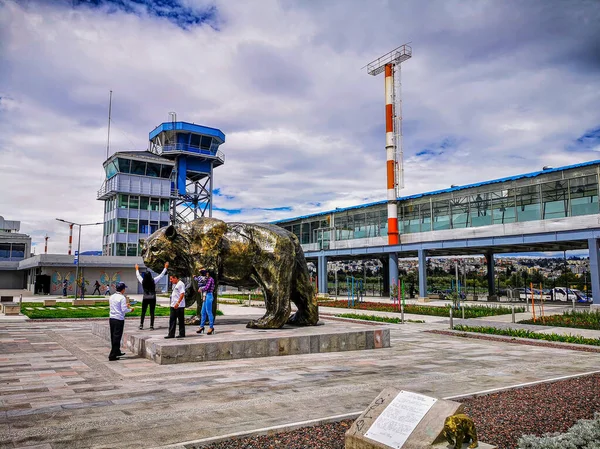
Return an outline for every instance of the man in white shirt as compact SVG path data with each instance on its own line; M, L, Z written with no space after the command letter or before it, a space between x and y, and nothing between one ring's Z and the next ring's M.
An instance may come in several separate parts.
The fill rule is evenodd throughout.
M121 339L123 334L125 314L134 310L134 307L128 308L127 299L124 295L127 287L124 283L118 283L116 287L116 292L109 299L110 310L109 321L111 336L111 351L109 355L109 361L117 361L121 355L126 355L120 351L121 344Z
M170 302L170 309L169 330L168 334L165 338L185 338L185 324L184 320L185 306L185 284L175 275L170 276L170 280L173 286ZM176 322L179 321L179 335L175 336Z

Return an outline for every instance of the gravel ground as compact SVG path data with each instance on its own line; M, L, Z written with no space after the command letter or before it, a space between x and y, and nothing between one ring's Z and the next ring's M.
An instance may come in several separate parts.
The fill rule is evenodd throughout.
M540 435L551 432L564 432L572 426L580 419L592 419L595 412L600 412L600 373L587 376L505 391L463 400L466 413L473 418L481 441L496 445L501 449L516 449L519 436L526 434ZM214 443L208 446L190 446L190 448L219 449L270 449L275 448L298 449L344 449L344 435L353 422L346 420L340 422L302 428L297 430L273 435L247 438Z

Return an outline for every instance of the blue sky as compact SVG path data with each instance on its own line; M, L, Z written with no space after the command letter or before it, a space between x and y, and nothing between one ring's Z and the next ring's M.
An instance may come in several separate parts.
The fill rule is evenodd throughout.
M365 64L401 44L411 42L413 57L402 65L405 171L403 196L539 170L546 164L556 167L600 158L600 26L600 3L591 0L505 1L457 1L261 0L259 8L255 2L208 0L0 0L0 212L7 220L21 220L23 232L30 233L38 244L48 232L51 252L66 252L68 228L53 219L57 217L82 222L102 221L103 204L95 199L103 180L109 90L113 90L111 151L147 148L147 133L176 110L179 119L218 128L226 134L225 165L215 170L215 216L240 221L270 221L385 199L384 80L360 70ZM82 237L82 250L99 249L101 228L87 227Z

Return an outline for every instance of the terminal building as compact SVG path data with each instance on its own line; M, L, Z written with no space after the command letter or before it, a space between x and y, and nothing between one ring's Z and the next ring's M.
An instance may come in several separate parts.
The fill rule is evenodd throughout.
M19 233L20 229L20 222L6 220L0 215L0 288L11 289L21 289L25 288L27 282L26 275L23 271L19 271L19 262L31 256L31 236Z
M598 200L600 160L557 168L546 167L541 171L397 198L400 241L398 245L387 245L387 200L283 220L274 223L298 235L307 259L317 263L319 292L327 293L327 261L357 258L380 258L388 272L387 285L398 280L397 257L419 257L419 297L426 297L427 285L425 265L427 257L484 254L488 263L489 294L494 295L494 279L493 254L508 253L590 249L590 266L594 304L600 304L600 273L598 265L598 240L600 236L600 220Z

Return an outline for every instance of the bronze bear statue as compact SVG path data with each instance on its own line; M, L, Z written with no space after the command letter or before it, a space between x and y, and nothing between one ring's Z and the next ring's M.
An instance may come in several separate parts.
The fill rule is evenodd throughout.
M468 447L472 449L478 447L478 440L475 426L471 418L464 414L456 414L446 418L444 423L443 434L444 436L451 445L454 444L454 449L461 449L464 442L472 441Z
M202 297L197 293L198 287L193 277L198 275L201 268L205 268L212 272L215 280L214 295L216 299L219 284L250 288L261 287L264 295L266 312L262 318L250 321L246 327L266 329L280 328L287 323L295 325L316 325L319 319L317 303L304 255L298 239L293 233L271 224L229 223L214 218L202 217L176 227L172 225L158 230L143 242L143 256L145 265L155 271L160 271L165 263L169 261L169 272L181 278L190 278L191 282L186 293L187 308ZM297 312L290 318L291 302L297 306Z

